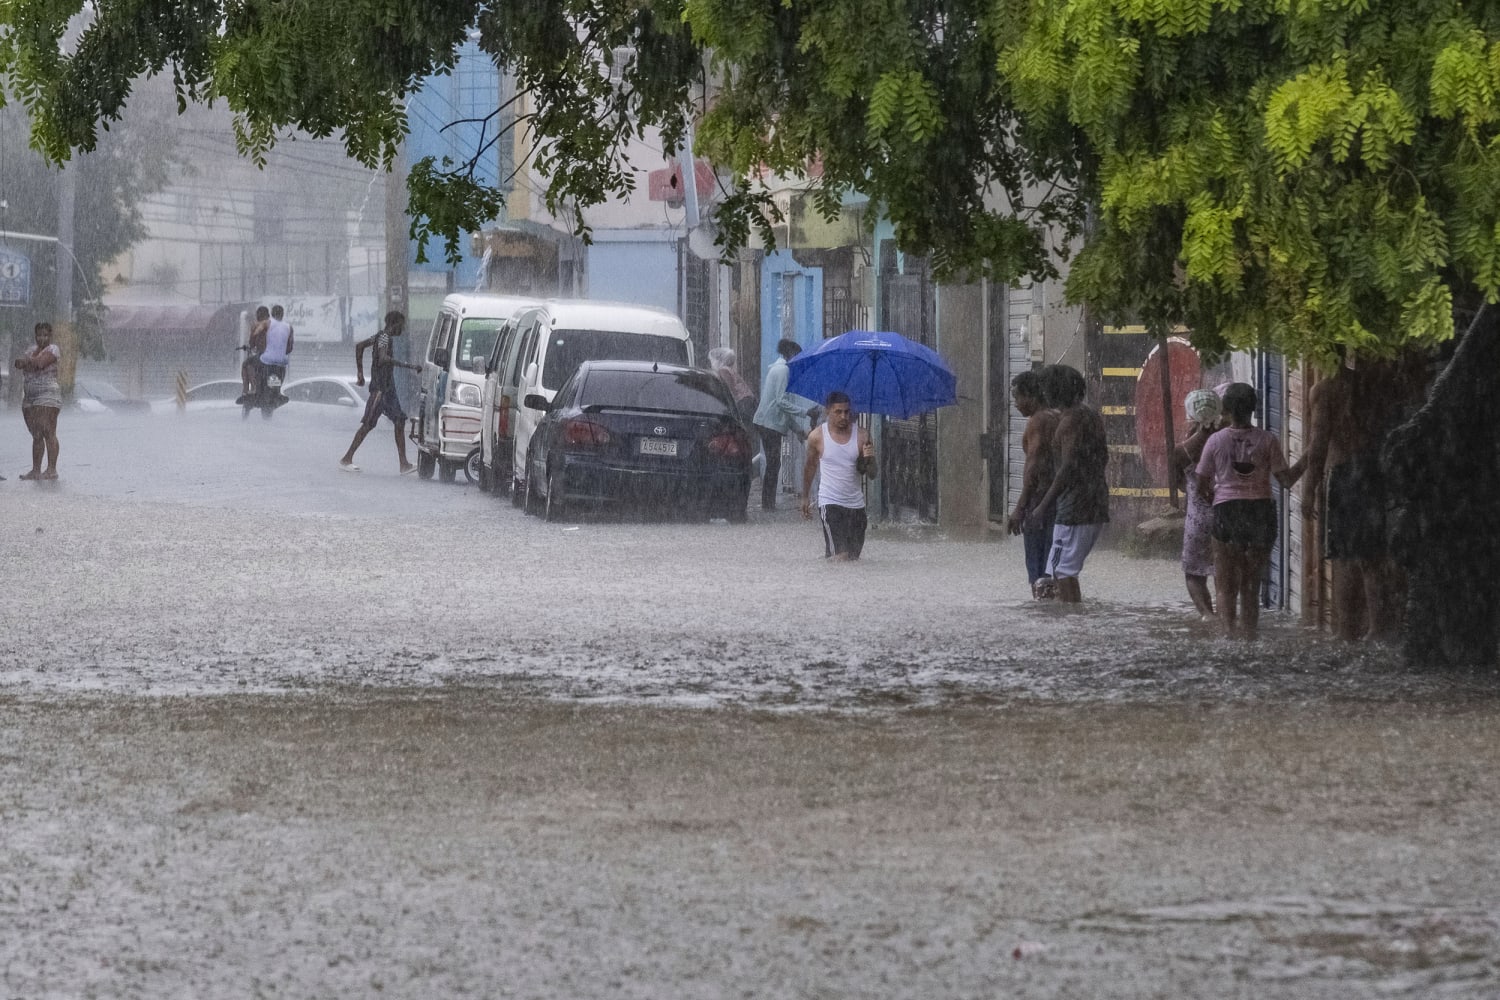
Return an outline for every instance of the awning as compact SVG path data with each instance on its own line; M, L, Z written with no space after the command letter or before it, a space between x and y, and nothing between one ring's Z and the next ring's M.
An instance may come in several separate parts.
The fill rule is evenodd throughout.
M198 304L177 305L112 306L107 308L104 321L105 330L112 331L167 332L205 332L215 328L214 318L225 306Z

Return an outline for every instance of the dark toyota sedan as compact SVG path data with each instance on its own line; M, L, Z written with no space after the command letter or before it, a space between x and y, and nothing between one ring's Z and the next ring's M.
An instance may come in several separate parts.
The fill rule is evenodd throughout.
M546 411L531 443L527 460L525 509L532 514L543 510L548 520L560 519L577 506L634 506L653 512L669 508L738 522L745 520L754 449L747 430L738 418L732 396L715 373L666 363L586 360L563 385L550 405L541 396L527 397L526 404Z

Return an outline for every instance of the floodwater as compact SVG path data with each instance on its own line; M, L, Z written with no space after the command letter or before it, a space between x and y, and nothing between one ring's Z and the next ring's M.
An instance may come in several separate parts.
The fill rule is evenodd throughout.
M1256 646L1221 639L1192 617L1175 563L1099 552L1086 570L1081 610L1029 602L1018 543L970 544L900 527L874 530L860 564L825 564L818 531L788 511L740 526L675 522L546 524L471 486L401 478L385 424L361 448L359 475L336 469L356 415L288 406L268 422L225 409L134 417L64 413L59 483L17 483L26 446L17 412L0 411L0 505L7 586L0 651L0 821L8 858L0 875L0 996L1032 997L1500 997L1500 894L1488 849L1500 812L1493 746L1498 701L1494 679L1413 673L1386 650L1342 647L1272 614Z

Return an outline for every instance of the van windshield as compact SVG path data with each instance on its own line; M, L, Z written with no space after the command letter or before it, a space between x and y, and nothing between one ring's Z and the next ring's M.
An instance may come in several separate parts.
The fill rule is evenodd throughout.
M460 369L469 369L474 357L489 358L498 334L505 321L497 318L468 318L462 322L455 354L454 362Z
M542 386L555 391L585 360L630 360L688 365L687 341L679 338L612 331L586 330L554 330L551 334L542 374Z

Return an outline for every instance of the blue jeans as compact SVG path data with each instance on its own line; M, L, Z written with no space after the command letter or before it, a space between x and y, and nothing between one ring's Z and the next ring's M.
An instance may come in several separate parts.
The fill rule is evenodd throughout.
M1045 518L1041 526L1034 529L1024 528L1022 533L1027 571L1030 584L1034 584L1038 578L1047 575L1047 567L1050 550L1052 544L1055 519L1055 511Z

